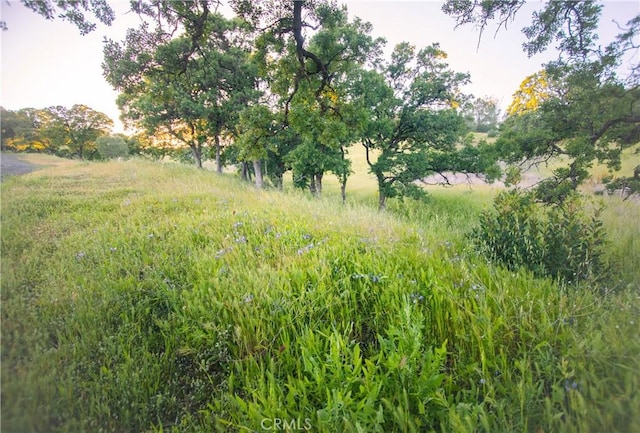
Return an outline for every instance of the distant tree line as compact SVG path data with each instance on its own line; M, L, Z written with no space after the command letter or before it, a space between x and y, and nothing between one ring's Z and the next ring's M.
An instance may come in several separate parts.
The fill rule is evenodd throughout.
M99 159L98 143L101 138L109 134L114 123L108 116L85 105L76 105L72 107L54 106L42 109L26 108L14 111L1 108L1 145L3 150L11 150L21 152L45 152L64 157L76 157L82 159Z

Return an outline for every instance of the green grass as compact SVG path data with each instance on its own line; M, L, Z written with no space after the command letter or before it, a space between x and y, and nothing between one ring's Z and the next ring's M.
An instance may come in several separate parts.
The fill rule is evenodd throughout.
M585 287L574 289L489 265L470 250L465 236L492 198L492 190L434 189L428 203L391 202L387 213L375 211L375 194L362 177L354 178L347 205L341 205L337 190L328 179L325 198L315 200L299 192L259 191L235 179L179 165L135 161L102 163L60 162L51 158L45 170L2 182L2 432L150 431L275 431L276 427L321 432L388 432L435 431L458 432L640 431L640 333L637 323L640 310L638 204L607 198L606 223L611 230L611 259L624 283L608 294Z

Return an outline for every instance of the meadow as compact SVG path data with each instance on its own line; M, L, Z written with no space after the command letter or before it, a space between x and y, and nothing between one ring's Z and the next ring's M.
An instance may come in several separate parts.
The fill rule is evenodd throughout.
M467 237L483 209L489 208L496 189L485 186L431 187L428 202L390 202L387 212L377 212L375 190L361 162L354 164L355 175L349 180L347 203L341 204L337 183L327 182L322 199L297 191L258 190L231 175L220 175L179 164L141 161L81 162L27 154L24 159L47 165L40 171L2 181L2 244L2 432L234 432L279 431L346 432L640 432L640 240L640 203L615 197L598 197L605 205L603 219L609 236L608 259L617 276L610 287L571 286L498 267L475 253Z

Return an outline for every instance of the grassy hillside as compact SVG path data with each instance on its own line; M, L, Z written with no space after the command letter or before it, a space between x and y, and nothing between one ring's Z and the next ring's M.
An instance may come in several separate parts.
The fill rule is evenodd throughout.
M568 288L492 266L469 250L465 236L493 192L461 187L435 191L429 204L391 203L389 213L376 212L374 194L358 176L350 181L350 202L344 207L329 183L326 198L317 200L296 192L259 191L234 179L176 164L154 164L142 161L87 163L38 158L49 168L2 183L2 432L151 431L220 431L407 432L412 431L483 432L640 432L640 329L637 324L640 302L638 204L607 198L606 224L611 234L610 258L619 271L620 282L614 291Z

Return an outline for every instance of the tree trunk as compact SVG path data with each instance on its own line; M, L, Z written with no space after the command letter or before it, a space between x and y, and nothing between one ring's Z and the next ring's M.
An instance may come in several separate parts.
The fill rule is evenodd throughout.
M314 176L311 176L311 178L309 182L309 189L311 193L314 197L317 196L316 185L315 181Z
M195 165L198 169L202 169L202 161L201 148L197 146L193 145L195 146L191 146L192 153L194 160Z
M322 183L323 173L319 172L321 173L316 173L312 179L312 183L316 184L315 185L315 195L319 198L322 194Z
M248 181L248 170L247 163L245 162L241 162L241 176L242 180L247 181Z
M385 193L385 182L384 175L381 173L376 173L377 183L378 183L379 199L379 210L385 210L386 208L386 204L387 196Z
M347 178L346 176L342 176L340 180L340 188L341 192L342 202L344 205L346 202L346 186Z
M386 199L387 197L385 195L381 190L379 193L379 210L386 210Z
M220 136L217 134L215 136L215 156L216 168L216 172L222 174L221 151Z
M254 160L253 162L255 177L255 184L257 188L263 188L263 179L262 175L261 162L258 160Z

